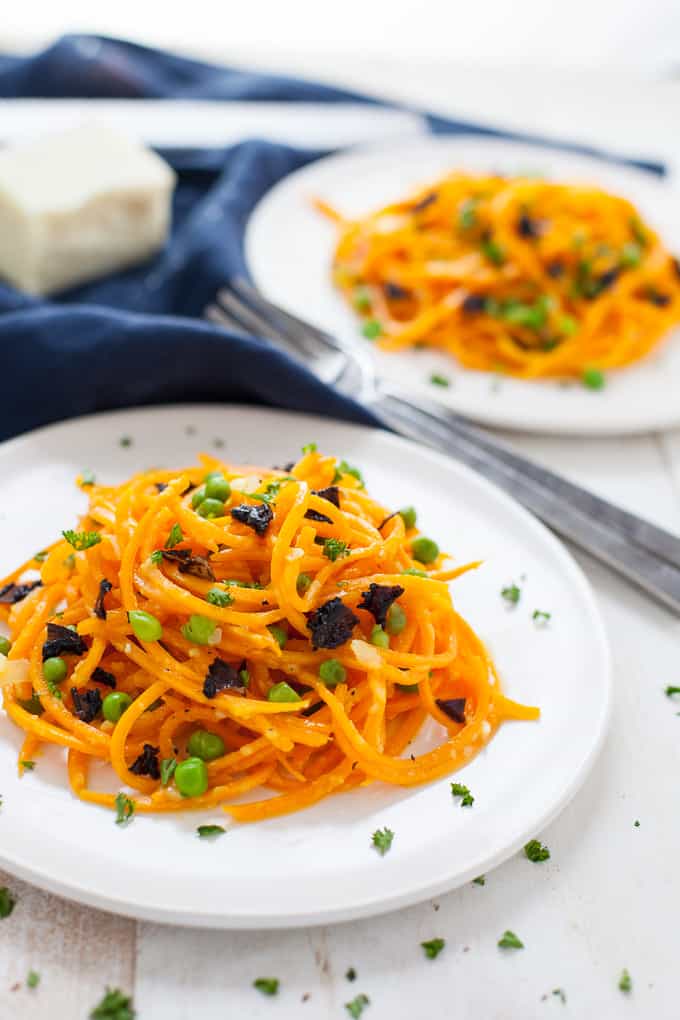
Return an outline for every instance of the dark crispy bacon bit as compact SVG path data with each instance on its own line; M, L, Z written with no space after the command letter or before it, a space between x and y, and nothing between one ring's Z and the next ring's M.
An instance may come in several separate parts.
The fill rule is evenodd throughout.
M256 505L242 504L231 509L231 515L240 522L251 528L260 536L264 535L269 525L273 519L273 511L268 503L263 502Z
M664 294L654 290L650 290L647 296L649 301L657 307L667 307L671 300L670 295Z
M302 710L301 714L306 717L309 717L315 714L324 707L325 702L320 701L313 704Z
M193 575L208 580L215 580L215 576L212 569L211 565L205 557L198 555L193 555L190 549L177 549L167 550L163 549L162 554L164 559L174 562L177 562L180 573Z
M93 671L90 678L92 681L100 683L111 688L116 688L116 679L114 674L100 667L96 667Z
M548 276L554 279L560 278L564 273L564 268L563 264L558 259L548 264L547 269Z
M438 196L437 192L432 192L425 196L412 206L412 212L421 212L427 208L436 201Z
M531 218L525 213L520 215L517 224L517 232L520 237L527 239L536 239L540 236L541 232L539 223Z
M101 710L102 704L101 692L97 689L86 689L79 691L74 687L71 692L75 714L83 723L91 723Z
M313 490L313 494L332 503L338 509L340 505L339 500L339 490L337 486L330 486L321 490ZM325 515L313 509L308 509L305 514L305 518L325 523L332 523L332 519Z
M387 516L378 526L378 530L381 531L382 529L388 522L399 514L399 511L394 511Z
M212 699L222 690L229 689L241 693L245 692L245 686L238 670L217 656L211 664L204 680L203 693L206 698Z
M453 699L436 699L436 703L441 711L457 723L464 724L466 720L465 715L466 698L455 698Z
M353 630L359 621L353 612L343 603L339 597L335 597L307 615L308 624L312 634L312 646L314 650L318 648L335 648L345 643L351 636Z
M158 493L162 493L167 487L167 484L162 482L156 482L155 485L157 489Z
M143 776L147 775L154 779L160 779L160 769L158 757L159 753L159 747L155 747L145 742L142 752L132 764L129 771L136 775Z
M387 281L384 286L384 291L387 298L393 300L403 300L410 297L410 291L395 283Z
M106 594L111 591L113 586L111 582L106 579L102 579L99 584L99 593L94 605L94 614L100 619L105 620L107 615L106 609L104 605L104 599Z
M362 592L362 601L358 603L358 608L364 609L372 614L377 624L383 626L386 621L387 612L392 604L404 593L405 589L399 585L387 586L371 583L368 591Z
M484 296L480 294L469 294L464 299L461 307L463 311L468 314L479 313L484 311L486 306L486 300Z
M10 583L0 588L0 603L7 604L14 604L22 600L32 591L43 584L40 579L33 581L20 584Z
M47 623L47 641L43 644L42 653L43 661L49 658L66 654L82 655L86 653L88 649L82 637L68 627L52 623Z
M597 292L598 294L610 288L617 280L620 274L620 268L615 267L601 274L597 279Z

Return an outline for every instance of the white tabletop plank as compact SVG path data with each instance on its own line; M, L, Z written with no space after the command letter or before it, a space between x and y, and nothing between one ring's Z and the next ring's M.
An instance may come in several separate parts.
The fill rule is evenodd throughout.
M0 872L0 886L7 886L17 901L12 915L0 921L0 1017L4 1020L74 1020L86 1017L103 996L106 985L131 990L134 983L135 941L136 922L84 908L43 892ZM26 988L26 978L31 969L40 974L40 984L34 989ZM45 838L46 834L36 832L36 839ZM74 859L73 867L78 868L78 861Z

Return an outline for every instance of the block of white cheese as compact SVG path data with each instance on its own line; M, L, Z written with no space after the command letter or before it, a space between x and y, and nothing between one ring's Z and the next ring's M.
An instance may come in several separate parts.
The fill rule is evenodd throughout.
M175 173L160 157L137 142L97 125L84 124L69 130L0 150L0 277L23 291L37 295L50 294L146 259L163 247L169 229Z

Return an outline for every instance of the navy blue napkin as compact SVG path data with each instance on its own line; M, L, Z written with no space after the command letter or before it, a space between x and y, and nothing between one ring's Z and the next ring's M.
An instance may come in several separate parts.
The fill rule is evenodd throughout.
M149 263L76 288L49 301L30 298L0 283L0 338L5 382L0 410L0 439L61 419L100 410L171 401L235 401L287 407L370 424L373 417L357 404L330 391L306 370L272 348L197 320L219 286L235 274L245 272L242 244L244 224L257 201L280 178L326 153L253 140L224 149L181 149L161 152L178 173L171 238L165 250ZM118 40L86 36L66 36L36 57L0 56L0 97L178 98L258 101L373 102L370 98L312 82L218 67ZM501 134L479 125L428 117L433 132ZM664 172L660 165L636 162L652 172Z

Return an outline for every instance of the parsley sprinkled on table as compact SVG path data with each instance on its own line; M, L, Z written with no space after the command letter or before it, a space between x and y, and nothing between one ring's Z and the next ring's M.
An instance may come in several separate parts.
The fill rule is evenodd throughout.
M433 373L429 380L431 384L444 388L450 387L451 383L449 379L445 376L437 373Z
M0 887L0 920L10 916L15 906L16 901L7 887Z
M361 1016L366 1006L370 1004L369 998L365 994L361 993L351 1001L345 1004L345 1008L351 1017L355 1020Z
M636 819L634 822L634 827L639 828L640 826L640 821Z
M443 938L438 937L427 941L420 942L420 944L424 951L426 958L431 959L435 959L441 952L444 948L446 943Z
M80 483L82 487L86 487L94 485L96 481L94 473L90 470L83 470L81 473Z
M135 812L136 806L134 801L121 792L115 797L116 817L116 825L125 825L131 820Z
M133 441L132 437L126 435L119 438L119 445L123 448L128 448L133 445Z
M521 594L521 590L514 582L512 585L505 587L501 590L501 596L509 605L516 605L520 600Z
M546 626L550 620L552 613L536 609L533 613L532 616L533 621L539 626Z
M473 879L473 884L479 885L480 886L484 886L485 884L486 878L485 880L485 875L481 875Z
M394 832L386 827L385 828L376 830L372 836L372 843L381 856L384 856L391 848L394 837Z
M527 858L534 863L542 862L550 858L550 851L546 845L541 843L539 840L533 839L524 846L524 851Z
M628 995L632 990L632 979L627 969L623 968L618 984L619 990Z
M680 686L667 686L665 689L665 693L668 698L673 697L680 694Z
M216 837L226 833L226 831L222 826L214 824L210 824L206 825L201 825L197 827L197 833L199 837L205 839L205 838Z
M107 988L106 992L100 1003L89 1014L91 1020L135 1020L136 1012L133 1007L132 998L126 995L119 989Z
M451 792L453 797L461 797L460 807L465 807L472 806L475 798L471 793L468 787L462 784L453 782L455 783L451 783Z
M26 986L31 989L35 989L39 985L40 981L40 974L34 970L31 969L28 973L26 980Z
M345 977L348 981L352 981L356 980L357 973L354 967L350 967L346 972Z
M264 995L273 996L278 993L280 983L278 978L258 978L253 981L253 986Z
M551 994L555 997L559 998L562 1003L566 1004L567 999L565 991L561 988L554 988Z
M497 946L504 949L524 949L524 944L515 933L510 930L506 930L498 941Z

